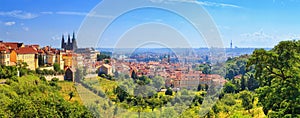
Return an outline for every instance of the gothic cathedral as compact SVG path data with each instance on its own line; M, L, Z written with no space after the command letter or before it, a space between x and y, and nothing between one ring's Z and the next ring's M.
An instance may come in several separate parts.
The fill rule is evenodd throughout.
M68 35L68 39L67 44L64 39L64 35L62 35L62 37L61 48L65 50L71 50L75 51L77 49L77 45L75 37L75 33L73 32L72 42L71 43L70 35Z

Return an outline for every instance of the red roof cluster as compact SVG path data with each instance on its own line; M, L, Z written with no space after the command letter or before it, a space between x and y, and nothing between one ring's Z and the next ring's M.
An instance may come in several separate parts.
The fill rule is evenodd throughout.
M29 47L24 47L20 48L17 50L15 51L19 54L38 54L38 52L36 48L31 46Z

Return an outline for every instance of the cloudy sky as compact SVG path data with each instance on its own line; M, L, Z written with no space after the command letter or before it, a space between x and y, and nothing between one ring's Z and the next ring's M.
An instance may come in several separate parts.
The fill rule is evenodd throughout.
M220 32L225 46L228 47L231 40L233 41L233 45L239 47L272 47L280 41L285 40L300 39L300 14L298 13L300 10L300 0L215 0L200 0L196 1L190 0L166 0L178 4L187 3L196 4L203 7L211 16ZM55 47L59 47L60 45L61 35L79 31L80 26L88 14L97 4L101 3L101 0L0 0L0 40L23 42L27 44L39 44L43 46L48 45ZM126 20L125 24L132 24L127 26L121 25L120 27L116 21L114 29L120 29L130 26L133 24L143 23L132 16L137 16L144 19L151 18L149 19L143 22L154 22L150 20L153 18L157 22L173 25L177 26L175 21L181 22L185 22L184 20L170 14L158 11L148 10L144 9L133 13L139 15L128 15L127 18L119 18L120 23ZM182 26L182 33L187 33L191 38L198 39L198 37L193 35L188 26ZM108 38L113 36L115 30L111 30L111 32L106 34ZM150 0L154 2L161 2L165 0ZM192 47L203 47L196 43ZM109 7L113 10L115 6L113 4ZM99 16L103 18L110 16ZM195 42L193 39L191 42ZM124 30L119 30L120 32Z

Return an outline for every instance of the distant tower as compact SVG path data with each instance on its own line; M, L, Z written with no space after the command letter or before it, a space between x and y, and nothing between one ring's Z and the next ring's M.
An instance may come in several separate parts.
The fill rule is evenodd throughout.
M67 42L65 42L64 35L62 35L61 48L67 50L74 50L74 52L77 48L77 44L75 36L75 34L73 31L73 36L71 40L70 34L68 34L68 37ZM72 40L72 42L70 41Z
M64 49L65 48L65 44L64 35L62 35L61 48Z
M77 50L77 43L75 37L75 33L73 31L72 44L72 50Z
M167 60L170 65L170 54L168 54L168 59Z
M71 44L70 35L69 33L68 36L68 41L67 45L69 46Z
M232 40L231 39L230 47L232 50L233 46Z

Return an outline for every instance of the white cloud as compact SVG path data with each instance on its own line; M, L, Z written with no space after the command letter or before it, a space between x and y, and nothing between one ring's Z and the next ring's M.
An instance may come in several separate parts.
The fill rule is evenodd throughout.
M180 2L189 3L196 4L209 7L224 7L239 8L243 8L241 7L236 5L230 4L221 3L215 2L204 1L190 0L150 0L151 2L160 3L165 2L163 3L176 2Z
M57 35L53 36L51 39L52 41L56 41L61 40L61 36Z
M5 22L4 25L7 26L11 26L16 24L16 22L12 21L10 22Z
M70 15L85 16L95 17L104 18L112 18L112 16L104 15L98 15L94 13L80 12L66 11L59 11L61 12L56 12L56 14L65 15Z
M40 12L41 14L52 15L54 13L52 12L46 11L48 12Z
M31 13L19 10L16 10L7 12L0 11L0 16L14 17L20 19L32 19L38 17L38 15Z
M21 28L25 31L29 31L29 28L27 27L23 27Z
M300 40L300 35L295 34L291 34L291 32L288 37L287 38L287 39L292 40Z
M259 31L253 33L249 33L241 34L241 37L245 39L248 39L254 41L264 41L273 40L277 38L278 37L268 34L267 34L262 30L264 29L260 29Z

